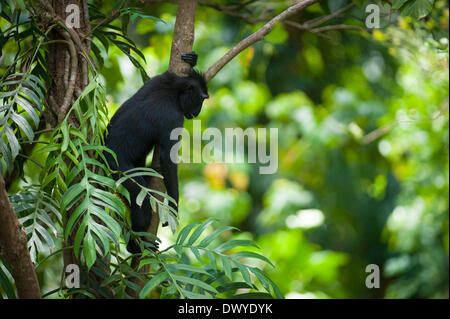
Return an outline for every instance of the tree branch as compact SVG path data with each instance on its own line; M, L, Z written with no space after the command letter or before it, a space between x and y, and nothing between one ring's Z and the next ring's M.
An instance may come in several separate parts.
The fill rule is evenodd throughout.
M355 3L351 3L346 6L342 8L331 14L314 19L307 21L302 25L306 28L312 28L320 25L334 18L339 16L356 5L353 4Z
M211 8L229 15L240 19L249 24L253 24L267 20L266 19L265 13L267 13L267 10L264 10L262 14L258 17L253 19L247 15L239 12L241 10L245 8L251 13L253 12L246 7L259 0L250 0L238 5L226 6L215 3L200 0L198 3L199 5Z
M185 0L180 3L178 8L173 37L172 44L169 70L179 75L185 75L191 66L181 60L181 54L192 50L194 39L194 30L195 16L197 5L197 0ZM165 192L164 180L153 177L149 179L149 188L162 192ZM160 166L160 146L156 144L153 154L151 168L158 170ZM149 232L155 235L157 235L159 220L159 216L158 212L152 212L152 217ZM155 195L159 200L163 201L163 199L157 195Z
M190 66L181 60L181 54L183 53L192 51L192 48L194 40L194 26L196 10L198 4L197 0L184 0L179 3L174 31L172 43L169 71L174 72L182 77L189 70ZM150 189L156 190L162 192L166 192L164 181L160 178L152 177L148 179ZM151 221L149 229L147 231L152 234L157 235L159 223L159 213L156 211L151 211ZM152 163L150 167L159 172L160 162L160 149L159 145L155 145L152 157ZM139 266L140 258L136 256L132 258L131 267L135 269ZM128 293L138 299L138 295L135 290L128 289ZM144 273L148 271L148 266L144 266L139 271ZM144 284L138 280L132 279L132 281L141 286ZM160 196L155 194L155 197L162 202L165 200Z
M7 194L4 180L2 175L0 175L0 253L11 268L12 275L14 279L19 298L28 299L41 299L41 294L39 285L35 270L27 246L27 238L24 227L19 221L12 207Z
M260 29L246 38L244 39L231 49L220 59L213 65L209 68L205 75L207 81L211 80L226 64L241 52L255 43L263 39L266 35L270 33L277 22L281 21L294 14L319 1L320 0L305 0L292 6L287 9L280 14L273 18L268 22Z
M169 66L169 70L179 75L185 75L190 68L189 65L181 60L181 54L192 50L194 40L195 22L195 16L197 5L197 0L181 1L178 8L173 37L171 50L171 54ZM149 181L149 188L162 192L166 191L163 179L152 177ZM160 146L156 144L153 154L151 168L158 170L160 166ZM159 216L158 212L152 212L152 220L149 232L156 236L159 222ZM159 200L164 201L160 196Z
M171 53L169 66L169 70L179 75L184 75L189 71L190 67L189 65L181 60L181 53L191 52L194 43L195 19L196 10L198 2L197 0L186 0L179 3L172 42Z
M333 30L356 30L360 31L362 30L360 27L342 24L338 24L340 25L332 25L315 28L311 30L311 32L316 33Z
M318 35L322 35L320 33L322 32L334 30L354 30L363 31L360 27L342 24L336 25L329 25L321 27L313 28L311 28L307 26L304 25L306 24L300 24L296 22L290 21L285 21L284 23L288 25L296 28L302 30L308 31L314 33Z

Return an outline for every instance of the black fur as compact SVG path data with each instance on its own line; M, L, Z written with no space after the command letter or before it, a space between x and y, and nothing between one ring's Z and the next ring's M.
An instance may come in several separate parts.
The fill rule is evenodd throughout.
M144 167L146 158L156 143L160 145L160 157L161 171L168 194L178 203L179 199L177 165L170 160L170 150L177 141L170 140L170 134L173 129L183 127L184 117L190 119L195 117L200 113L203 101L208 97L207 86L203 74L191 69L187 77L181 77L168 71L147 81L139 91L122 105L110 121L106 142L106 146L115 152L118 160L118 167L110 154L105 155L111 168L123 172L136 167ZM150 214L151 208L147 197L140 208L136 203L136 198L140 191L140 187L128 179L124 184L130 194L131 202L131 218L133 232L146 232L150 224L151 218ZM191 67L195 66L197 55L193 52L182 55L183 60L191 65ZM131 239L127 247L128 251L132 253L140 252L139 246ZM147 181L142 176L133 178L143 186L148 187ZM170 203L173 208L177 211L177 205Z

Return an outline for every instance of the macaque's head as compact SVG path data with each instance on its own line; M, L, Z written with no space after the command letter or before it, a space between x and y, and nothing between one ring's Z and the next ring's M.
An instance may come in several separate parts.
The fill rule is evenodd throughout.
M209 98L207 86L206 81L204 75L194 70L189 71L189 76L184 79L185 81L183 88L179 96L179 102L184 115L187 119L191 119L197 117L201 110L202 106L204 100Z

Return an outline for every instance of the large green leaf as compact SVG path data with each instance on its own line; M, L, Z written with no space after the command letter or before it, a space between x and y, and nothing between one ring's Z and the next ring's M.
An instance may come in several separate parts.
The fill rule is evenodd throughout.
M151 290L152 290L161 283L168 278L168 273L166 272L161 272L154 276L153 276L151 280L146 283L139 294L140 298L145 298Z
M428 16L433 8L434 0L413 0L411 1L410 1L405 5L401 11L402 15L409 16L410 16L416 19L420 19L425 17Z

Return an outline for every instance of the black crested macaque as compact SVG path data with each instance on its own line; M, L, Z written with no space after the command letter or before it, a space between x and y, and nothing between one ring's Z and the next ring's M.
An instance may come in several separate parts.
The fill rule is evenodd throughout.
M170 139L171 131L176 128L183 127L184 117L191 119L195 117L200 113L203 101L209 97L205 78L202 74L193 69L197 62L197 55L194 51L181 55L182 60L189 64L191 68L187 76L183 77L168 71L149 80L129 99L120 107L111 120L108 126L108 134L106 138L106 146L116 153L118 165L110 154L104 152L111 169L123 172L138 167L144 167L146 158L149 153L156 144L160 144L160 159L161 171L168 194L176 201L177 205L170 202L171 207L177 211L179 197L178 184L177 164L172 162L170 158L170 151L173 145L179 141ZM130 180L126 180L124 186L130 194L131 204L131 216L132 230L136 232L146 232L151 222L151 209L148 196L144 199L141 207L135 203L141 188ZM139 245L134 241L130 239L126 248L132 254L141 252ZM145 177L140 176L133 179L144 187L149 187Z

